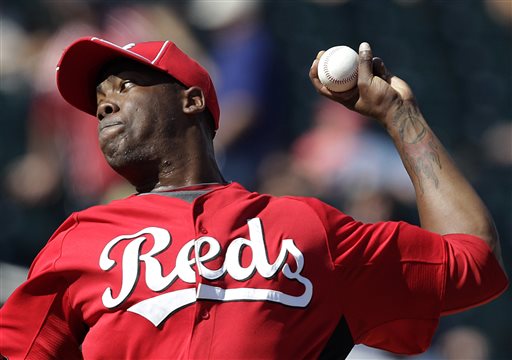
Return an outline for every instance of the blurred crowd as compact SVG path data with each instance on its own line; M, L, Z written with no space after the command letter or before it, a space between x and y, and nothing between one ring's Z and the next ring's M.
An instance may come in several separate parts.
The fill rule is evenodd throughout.
M469 1L386 0L234 1L140 1L116 2L93 0L65 1L20 0L0 3L0 105L2 109L0 139L0 227L0 269L2 277L14 278L11 265L27 267L60 223L73 211L129 195L134 190L107 166L96 144L97 121L62 101L55 84L55 67L64 48L80 36L97 36L121 45L133 42L170 39L204 65L212 74L221 106L221 127L215 139L219 164L228 180L240 182L251 190L274 194L316 196L364 222L401 219L418 224L412 186L390 139L372 119L365 118L317 95L309 82L308 71L318 51L341 43L356 49L361 41L370 41L375 55L382 57L392 72L405 79L412 87L427 120L490 208L503 242L505 262L511 267L512 245L512 0ZM422 356L426 359L505 359L512 355L510 290L491 305L443 319L433 353Z

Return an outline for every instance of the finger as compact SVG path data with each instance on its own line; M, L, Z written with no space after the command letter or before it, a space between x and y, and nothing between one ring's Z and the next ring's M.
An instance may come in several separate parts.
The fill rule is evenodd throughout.
M334 92L330 90L324 85L321 82L318 77L318 67L319 59L325 51L320 51L317 56L317 57L313 62L310 69L309 74L310 79L317 92L327 97L331 98L336 99L342 102L347 101L352 98L357 91L357 87L354 88L345 92Z
M347 102L349 102L355 98L357 98L358 93L359 91L357 87L358 86L353 87L353 88L343 92L334 92L335 96L334 97L337 101L342 103L347 106Z
M379 76L387 82L389 82L392 76L392 75L387 68L384 63L382 59L378 57L374 57L372 60L372 65L373 73L375 76Z
M313 61L313 62L310 69L309 75L311 79L316 78L318 78L318 66L319 60L318 58Z
M309 77L316 90L321 93L325 95L328 95L324 92L329 91L320 81L318 77L318 65L319 61L318 56L313 62L310 69L309 73Z
M309 78L311 81L317 92L323 95L327 96L331 96L333 95L331 91L323 84L322 83L318 77L316 67L312 67L310 71L309 72ZM317 61L319 60L314 60Z
M326 51L322 50L318 52L316 58L317 59L319 60L321 57L325 52Z
M325 96L332 97L334 93L330 91L326 86L322 84L318 77L318 64L319 60L315 59L311 67L309 74L310 79L313 85L317 92Z
M359 84L369 84L373 75L372 70L372 51L370 45L366 42L360 43L359 52L359 57L358 74L359 72L358 81Z

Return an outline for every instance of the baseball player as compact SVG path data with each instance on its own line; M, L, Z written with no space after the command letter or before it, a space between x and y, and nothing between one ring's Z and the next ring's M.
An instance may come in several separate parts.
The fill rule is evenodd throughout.
M388 72L380 59L373 58L369 44L360 44L358 88L342 93L331 93L318 82L316 59L310 71L311 83L320 93L352 109L380 121L394 141L416 190L422 228L402 222L362 223L316 199L299 197L278 197L246 191L240 184L225 181L215 162L212 140L219 126L219 110L214 88L207 71L170 41L130 44L122 47L98 38L81 38L65 50L57 69L57 84L62 95L70 104L99 119L99 143L108 163L135 186L137 192L127 198L72 214L57 230L34 261L27 280L12 295L1 310L0 354L10 359L130 359L231 358L300 359L344 357L357 342L402 354L417 354L428 348L441 316L489 302L503 292L509 283L500 265L500 248L492 220L479 197L455 166L423 118L406 83Z

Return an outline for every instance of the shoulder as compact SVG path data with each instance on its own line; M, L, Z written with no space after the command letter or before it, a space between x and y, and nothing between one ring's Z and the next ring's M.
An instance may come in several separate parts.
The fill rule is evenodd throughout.
M268 202L270 204L295 206L309 208L313 210L320 208L326 207L334 209L333 207L315 197L301 196L294 196L288 195L278 196L270 194L251 191L245 188L239 183L234 182L222 189L222 190L236 195L236 196L245 197L249 199L255 199Z
M209 194L207 197L219 199L222 207L227 204L234 205L233 210L239 213L244 209L252 214L255 213L268 219L272 219L281 223L286 222L300 222L311 225L315 223L324 227L336 217L342 219L348 218L343 212L314 197L300 196L276 196L271 194L256 192L251 192L238 183L233 183L223 188Z
M340 211L331 207L322 201L314 197L300 196L293 196L287 195L281 196L277 196L270 194L254 192L250 192L246 190L246 194L247 198L259 202L265 203L268 208L274 208L285 209L291 211L303 211L315 213L319 213L321 209L330 208L336 211Z
M131 206L142 198L134 194L127 197L119 199L113 200L107 203L94 205L84 209L77 211L72 214L76 219L79 219L87 216L93 214L100 212L110 211L129 206Z
M344 226L350 223L355 223L354 219L335 207L317 198L311 197L286 196L282 198L291 204L295 204L295 206L301 206L305 207L317 217L322 223L325 228L337 227Z
M125 223L130 219L140 219L150 217L155 214L161 212L163 206L175 205L177 200L163 196L143 196L134 194L122 199L114 200L108 203L96 205L77 212L72 215L77 224L77 228L81 229L85 226L93 225L95 226L105 224L116 224Z

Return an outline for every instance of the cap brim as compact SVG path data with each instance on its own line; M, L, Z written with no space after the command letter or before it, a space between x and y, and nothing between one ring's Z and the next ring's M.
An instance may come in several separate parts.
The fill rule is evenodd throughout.
M151 62L145 58L116 45L100 39L88 37L79 39L69 46L64 52L57 67L56 79L58 89L65 100L78 109L90 114L96 116L97 103L96 98L96 87L99 74L105 65L117 58L125 58L134 60L150 66L152 66Z

